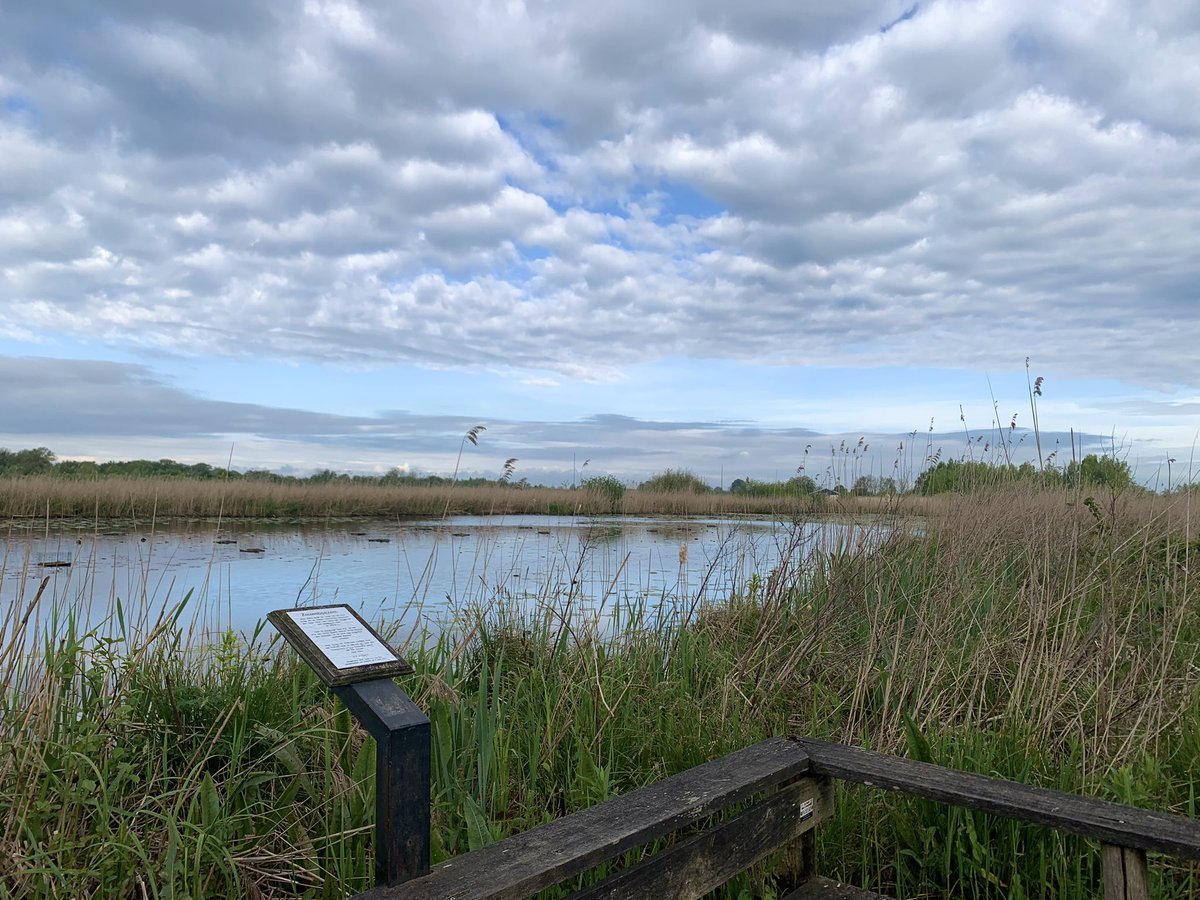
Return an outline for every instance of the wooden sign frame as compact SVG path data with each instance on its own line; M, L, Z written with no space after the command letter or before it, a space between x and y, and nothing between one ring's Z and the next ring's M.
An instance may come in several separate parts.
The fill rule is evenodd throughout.
M328 604L270 611L266 617L328 687L339 687L359 682L411 674L414 670L356 610L347 604ZM367 660L356 665L352 661L356 653Z

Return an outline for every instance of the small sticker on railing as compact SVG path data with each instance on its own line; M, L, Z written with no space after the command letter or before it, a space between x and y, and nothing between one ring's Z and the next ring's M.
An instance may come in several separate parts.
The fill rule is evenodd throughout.
M800 821L805 821L813 816L815 809L815 801L812 799L803 800L800 806Z

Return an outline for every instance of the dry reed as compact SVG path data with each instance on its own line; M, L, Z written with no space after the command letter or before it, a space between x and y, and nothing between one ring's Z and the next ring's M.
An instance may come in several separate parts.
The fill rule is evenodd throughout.
M445 515L592 515L613 513L607 497L584 488L515 487L503 483L490 487L446 485L438 486L385 486L365 484L278 484L242 480L235 482L148 478L77 481L41 476L0 479L0 521L75 519L82 520L205 518L438 517ZM627 490L618 513L637 516L658 515L730 516L747 515L816 515L876 511L922 502L920 498L833 497L751 497L722 493L667 493Z

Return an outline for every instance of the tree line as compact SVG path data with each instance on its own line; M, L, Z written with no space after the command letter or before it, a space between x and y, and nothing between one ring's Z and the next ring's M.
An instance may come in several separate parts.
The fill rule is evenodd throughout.
M1053 488L1106 487L1120 491L1135 487L1132 470L1126 461L1107 455L1090 454L1078 461L1073 461L1063 468L1047 467L1040 470L1028 461L1019 465L999 465L981 461L959 460L944 460L922 472L915 482L914 492L927 495L950 492L965 492L1008 483L1029 483Z
M384 486L444 486L452 483L477 487L498 485L525 486L524 479L512 482L509 469L499 478L472 477L455 479L431 474L416 474L395 468L382 475L346 474L325 468L307 476L285 475L262 469L242 471L203 463L187 464L170 459L97 462L58 459L49 448L40 447L16 451L0 448L0 477L48 476L82 480L111 477L251 481L281 484L370 484ZM966 460L942 460L920 473L911 492L924 495L971 491L1015 482L1062 488L1105 486L1119 491L1136 487L1129 463L1110 455L1090 454L1061 468L1039 469L1029 462L1015 465ZM781 481L764 481L746 477L733 479L727 492L750 497L803 497L823 492L860 496L880 496L906 493L893 477L859 475L849 487L841 484L826 489L804 474ZM639 490L663 493L704 493L721 492L687 469L668 469L637 485ZM617 495L617 488L624 490L622 483L612 475L583 480L583 487ZM1195 490L1198 485L1181 485L1177 490Z
M436 486L456 483L465 486L487 486L510 483L506 475L496 479L477 477L453 479L436 475L419 475L395 468L382 475L349 474L323 469L306 476L285 475L262 469L238 470L203 463L187 464L170 459L97 462L58 459L49 448L41 447L16 451L0 448L0 477L47 476L78 480L87 480L106 477L246 481L267 482L277 484L355 484Z

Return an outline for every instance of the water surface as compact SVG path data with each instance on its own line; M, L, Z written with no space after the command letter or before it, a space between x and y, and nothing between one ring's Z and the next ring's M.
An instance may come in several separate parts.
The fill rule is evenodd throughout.
M637 605L648 610L676 612L700 602L721 602L756 573L765 577L784 555L802 554L856 537L853 526L825 522L796 525L765 520L510 516L506 517L454 517L441 521L362 521L300 525L231 524L221 529L201 524L167 530L81 533L69 531L8 535L0 565L0 609L24 608L46 578L42 607L69 610L89 622L100 622L119 606L127 618L134 609L145 619L190 594L189 611L205 631L233 630L250 635L271 609L335 602L351 603L371 621L401 621L407 628L437 631L466 610L480 608L536 609L550 604L567 605L577 613L610 615Z

